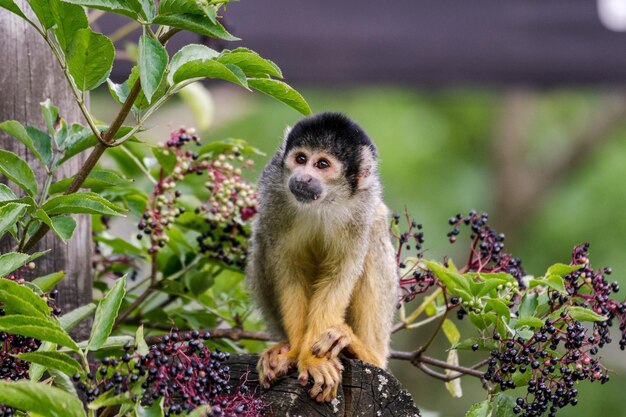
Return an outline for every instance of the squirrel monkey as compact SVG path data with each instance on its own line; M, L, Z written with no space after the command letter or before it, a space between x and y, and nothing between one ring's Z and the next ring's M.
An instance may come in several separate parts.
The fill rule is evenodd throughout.
M398 294L398 276L394 250L389 230L388 210L381 198L381 185L378 177L376 148L363 130L343 114L323 113L303 119L287 132L284 141L264 170L259 182L259 212L253 224L252 246L247 267L247 280L271 330L283 340L263 352L257 366L261 385L267 388L279 377L296 366L301 384L306 385L311 378L314 383L308 394L319 402L332 400L336 395L343 368L338 358L340 352L382 368L386 367L392 323Z

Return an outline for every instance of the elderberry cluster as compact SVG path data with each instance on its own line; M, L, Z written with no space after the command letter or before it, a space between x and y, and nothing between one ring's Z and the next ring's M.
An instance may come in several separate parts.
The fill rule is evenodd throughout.
M210 337L208 333L202 334L196 330L182 336L175 331L163 337L160 342L151 346L147 354L141 356L128 342L124 347L125 353L119 358L104 358L84 380L79 373L74 376L78 389L84 393L89 402L106 392L111 391L116 395L133 391L134 387L141 386L141 396L133 396L133 401L139 401L145 406L149 406L162 398L165 417L183 414L203 405L212 406L208 416L239 417L261 416L267 406L250 392L244 382L234 393L229 383L229 367L223 363L229 358L229 354L216 349L212 353L202 342Z
M450 218L448 222L453 228L447 235L450 243L455 243L460 232L460 227L464 225L470 227L471 231L470 237L473 242L471 247L467 270L475 272L486 272L490 273L503 272L510 274L522 285L522 278L525 274L519 258L512 257L510 254L503 252L505 236L488 225L488 214L484 212L480 214L473 210L466 216L459 214Z
M525 375L528 382L526 396L518 398L513 411L524 417L533 417L548 413L548 417L554 417L559 409L569 405L576 405L578 392L574 387L577 382L585 381L606 383L609 379L608 371L596 356L601 348L611 342L610 329L617 320L621 334L620 347L624 351L625 339L624 330L626 302L618 302L609 295L620 290L616 282L610 283L604 278L611 273L610 267L594 271L589 264L588 254L589 244L575 246L573 251L571 265L582 265L582 267L564 276L564 284L567 295L552 289L547 290L549 309L540 315L543 325L526 337L519 336L503 340L497 332L492 338L500 347L492 351L485 379L499 385L502 390L516 388L515 380L523 380ZM591 327L583 325L582 321L587 309L608 319L595 321ZM478 343L471 348L478 350Z
M256 213L257 198L255 187L242 178L242 168L250 168L254 162L244 159L240 145L227 145L217 154L200 155L183 149L190 140L199 144L197 136L190 130L182 128L173 132L161 151L166 157L175 156L175 162L170 174L166 176L163 168L158 182L149 198L145 211L138 225L137 240L147 236L150 240L149 253L154 254L170 240L165 231L187 210L177 203L183 192L176 189L178 181L182 181L188 174L206 175L205 187L209 192L206 200L194 209L195 214L201 216L207 226L195 229L201 232L197 239L201 252L230 265L243 266L249 232L244 224Z
M417 264L414 261L410 266L402 260L402 254L404 250L409 251L413 249L416 251L416 259L422 259L424 254L423 251L424 237L423 226L410 218L407 212L405 218L407 224L406 231L402 232L396 230L400 223L400 214L394 213L392 217L392 233L397 245L396 258L401 273L400 280L400 286L403 292L401 296L401 302L409 302L435 284L436 279L433 273L429 270L424 271L417 268Z
M564 277L565 289L575 305L586 306L596 313L605 316L608 320L594 323L594 332L598 347L601 348L612 342L610 330L614 322L618 321L621 334L619 344L621 350L626 350L626 301L620 302L611 298L611 294L619 292L619 285L617 281L610 282L605 278L612 273L611 268L605 268L595 271L590 267L588 256L589 244L586 243L575 247L572 256L572 265L584 265L581 269L572 272ZM568 302L567 297L560 295L553 295L550 301L553 305L562 305Z
M4 332L0 332L0 380L9 380L16 381L29 378L29 369L30 363L14 356L22 353L33 352L39 349L41 341L36 339L19 335L15 335ZM25 277L28 272L34 270L37 266L32 262L4 277L22 285L26 282ZM47 294L41 294L51 309L51 314L58 317L61 313L61 309L56 305L55 300L58 295L58 290L54 289ZM11 417L16 415L16 410L10 407L0 404L0 417ZM0 317L6 314L0 302Z

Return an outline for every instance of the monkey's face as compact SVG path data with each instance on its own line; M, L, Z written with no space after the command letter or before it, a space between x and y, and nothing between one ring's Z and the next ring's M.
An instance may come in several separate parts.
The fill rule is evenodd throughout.
M324 200L332 186L343 177L343 166L341 162L331 154L327 152L302 147L298 147L289 151L285 158L284 165L286 169L287 185L291 193L298 202L306 204Z

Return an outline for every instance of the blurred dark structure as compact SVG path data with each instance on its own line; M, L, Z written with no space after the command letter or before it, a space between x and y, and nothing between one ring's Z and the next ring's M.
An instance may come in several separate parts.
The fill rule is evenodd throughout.
M624 83L626 79L626 33L612 31L603 25L598 14L598 0L532 0L522 1L476 0L465 2L454 0L397 0L387 3L370 0L317 1L291 0L243 0L229 4L224 14L226 26L249 47L264 56L278 61L290 83L325 84L391 83L425 86L478 85L499 86L511 84L539 86ZM99 22L109 34L122 23L117 22ZM226 46L230 48L237 44L228 42Z

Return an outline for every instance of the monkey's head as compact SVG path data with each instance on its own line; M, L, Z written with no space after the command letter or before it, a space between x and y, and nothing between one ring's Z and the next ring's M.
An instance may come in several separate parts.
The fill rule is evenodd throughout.
M342 201L367 188L376 182L376 148L365 132L353 121L340 113L321 113L303 119L287 132L285 142L282 162L287 186L292 195L299 203L306 204L324 201Z

